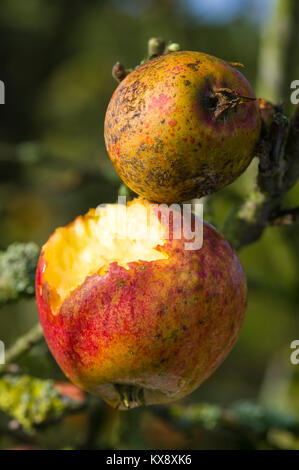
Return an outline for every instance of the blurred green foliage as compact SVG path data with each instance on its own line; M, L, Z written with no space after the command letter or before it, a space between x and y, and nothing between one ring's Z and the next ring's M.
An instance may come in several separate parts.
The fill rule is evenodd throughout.
M111 76L113 63L120 61L127 67L134 66L144 57L148 38L156 35L177 42L185 49L198 50L245 64L244 73L253 86L257 84L260 29L263 25L246 15L246 9L229 24L201 21L180 1L162 0L127 2L136 9L122 8L122 2L103 0L2 0L0 6L0 78L6 85L6 104L0 108L0 249L4 250L12 242L34 242L41 246L56 227L70 221L77 215L101 203L116 200L120 184L104 149L103 126L105 110L116 85ZM206 410L203 420L218 420L218 405L227 406L238 399L255 400L278 411L284 411L299 419L299 366L290 365L290 342L299 338L298 289L299 239L297 226L283 228L273 227L267 229L261 240L243 250L240 255L248 278L249 294L247 315L240 338L233 351L216 373L195 392L179 404L185 406L208 401L217 405ZM101 403L95 412L97 432L91 432L92 421L88 412L66 418L60 423L38 431L37 445L46 448L78 447L127 448L242 448L247 445L234 434L212 428L198 429L189 435L149 409L118 413ZM24 300L19 303L2 307L0 313L0 338L8 346L21 334L25 333L38 319L34 300ZM233 206L241 201L254 184L258 164L254 161L245 173L234 184L214 195L209 204L209 215L213 211L213 222L220 227ZM44 345L26 355L20 366L22 371L46 379L65 380ZM48 385L23 378L0 381L0 406L4 387L29 388L41 401L43 414L52 406L49 401L43 402ZM27 427L27 412L39 420L40 410L18 409L12 415ZM286 197L285 206L298 205L299 187L298 183ZM0 448L15 446L20 439L0 433ZM286 435L276 435L273 430L273 442L284 442L285 447L298 446ZM0 423L6 423L6 418L0 414ZM8 403L2 408L10 411Z

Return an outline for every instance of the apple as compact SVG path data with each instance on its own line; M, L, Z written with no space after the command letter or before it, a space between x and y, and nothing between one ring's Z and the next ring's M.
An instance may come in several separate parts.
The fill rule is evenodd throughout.
M143 199L137 198L127 205L113 204L90 210L86 215L77 217L72 223L56 230L42 248L36 275L36 296L39 315L46 340L53 355L68 379L87 392L101 397L114 408L127 409L142 405L173 402L192 392L219 366L237 340L245 313L247 293L246 281L238 256L223 236L212 226L196 217L184 213L179 205L171 206L153 204ZM203 243L195 249L190 244L192 232L195 239L195 227L202 227ZM182 230L191 221L189 230Z
M171 203L184 201L212 193L233 182L246 168L254 156L255 147L260 135L261 127L261 118L257 101L249 83L234 65L206 54L193 51L180 51L170 53L148 61L135 69L120 83L110 100L105 119L105 139L107 150L116 171L128 187L139 195L151 201Z

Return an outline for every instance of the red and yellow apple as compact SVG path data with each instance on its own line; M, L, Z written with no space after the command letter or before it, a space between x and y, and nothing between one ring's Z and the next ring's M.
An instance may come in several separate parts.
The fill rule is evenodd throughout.
M180 210L180 206L173 211L165 205L160 207L142 199L136 199L127 205L126 216L126 230L115 229L115 220L123 220L125 206L113 204L91 210L84 216L77 217L71 224L56 230L43 247L38 264L36 283L36 294L38 310L45 337L51 351L64 373L74 384L91 393L100 396L115 408L126 409L143 404L167 403L181 398L195 390L220 364L233 346L239 334L246 307L247 290L245 277L236 253L222 235L207 223L203 221L203 243L200 249L186 249L186 243L191 241L181 231L188 218ZM198 220L192 215L192 231Z
M231 64L206 54L192 51L181 51L164 55L148 61L135 69L119 84L110 101L105 118L105 139L107 150L115 169L126 185L139 195L155 202L180 202L212 193L233 182L246 168L254 156L254 148L259 138L261 127L261 118L255 96L250 85L243 75Z

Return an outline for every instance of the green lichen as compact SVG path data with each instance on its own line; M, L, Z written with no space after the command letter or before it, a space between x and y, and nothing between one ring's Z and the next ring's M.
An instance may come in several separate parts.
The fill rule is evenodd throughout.
M238 401L231 406L230 409L231 414L238 423L238 424L252 429L256 433L264 433L270 429L280 429L294 431L298 430L298 423L296 418L287 414L265 408L258 404L248 401Z
M230 407L224 408L220 406L206 403L191 405L184 407L181 405L173 405L170 409L170 413L175 422L186 428L199 425L205 429L210 430L227 429L242 434L250 432L252 436L265 435L274 429L277 430L287 431L298 435L299 429L299 423L295 418L287 414L268 409L256 403L248 401L239 401L234 403Z
M0 252L0 305L17 299L21 296L34 295L34 286L35 274L39 253L39 249L37 245L33 243L12 243L5 252Z
M22 425L25 430L30 431L34 426L44 422L46 420L50 420L60 417L67 407L67 403L61 397L58 391L53 386L53 381L49 380L41 380L27 375L17 376L11 376L7 375L0 379L0 409L10 416L18 421Z
M179 418L184 422L190 424L200 424L206 429L210 430L215 429L218 425L222 415L222 411L221 407L211 404L205 403L202 403L187 407L182 407L179 405L174 405L171 410L174 418Z

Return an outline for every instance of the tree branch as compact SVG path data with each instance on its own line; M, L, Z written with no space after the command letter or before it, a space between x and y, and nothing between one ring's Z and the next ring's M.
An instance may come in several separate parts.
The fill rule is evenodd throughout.
M53 381L40 379L27 375L6 375L0 379L0 409L6 414L16 421L16 430L21 425L24 431L32 433L39 428L53 424L60 420L66 414L75 413L82 410L86 405L85 397L79 400L74 400L70 397L61 393Z
M287 414L265 408L255 403L247 401L240 401L234 403L228 407L223 408L216 404L203 403L186 406L176 404L164 408L156 407L154 412L171 423L183 431L189 430L200 427L208 431L228 431L236 435L241 437L255 446L259 442L263 441L272 447L281 448L287 434L290 448L299 435L299 423L297 419Z
M280 210L282 199L287 192L297 181L299 174L299 104L290 123L283 114L280 106L275 106L260 98L259 102L261 114L263 121L263 127L260 141L257 147L256 152L259 159L259 171L256 186L246 200L231 212L226 221L223 230L224 234L235 248L239 249L258 240L267 226L273 223L275 216Z

